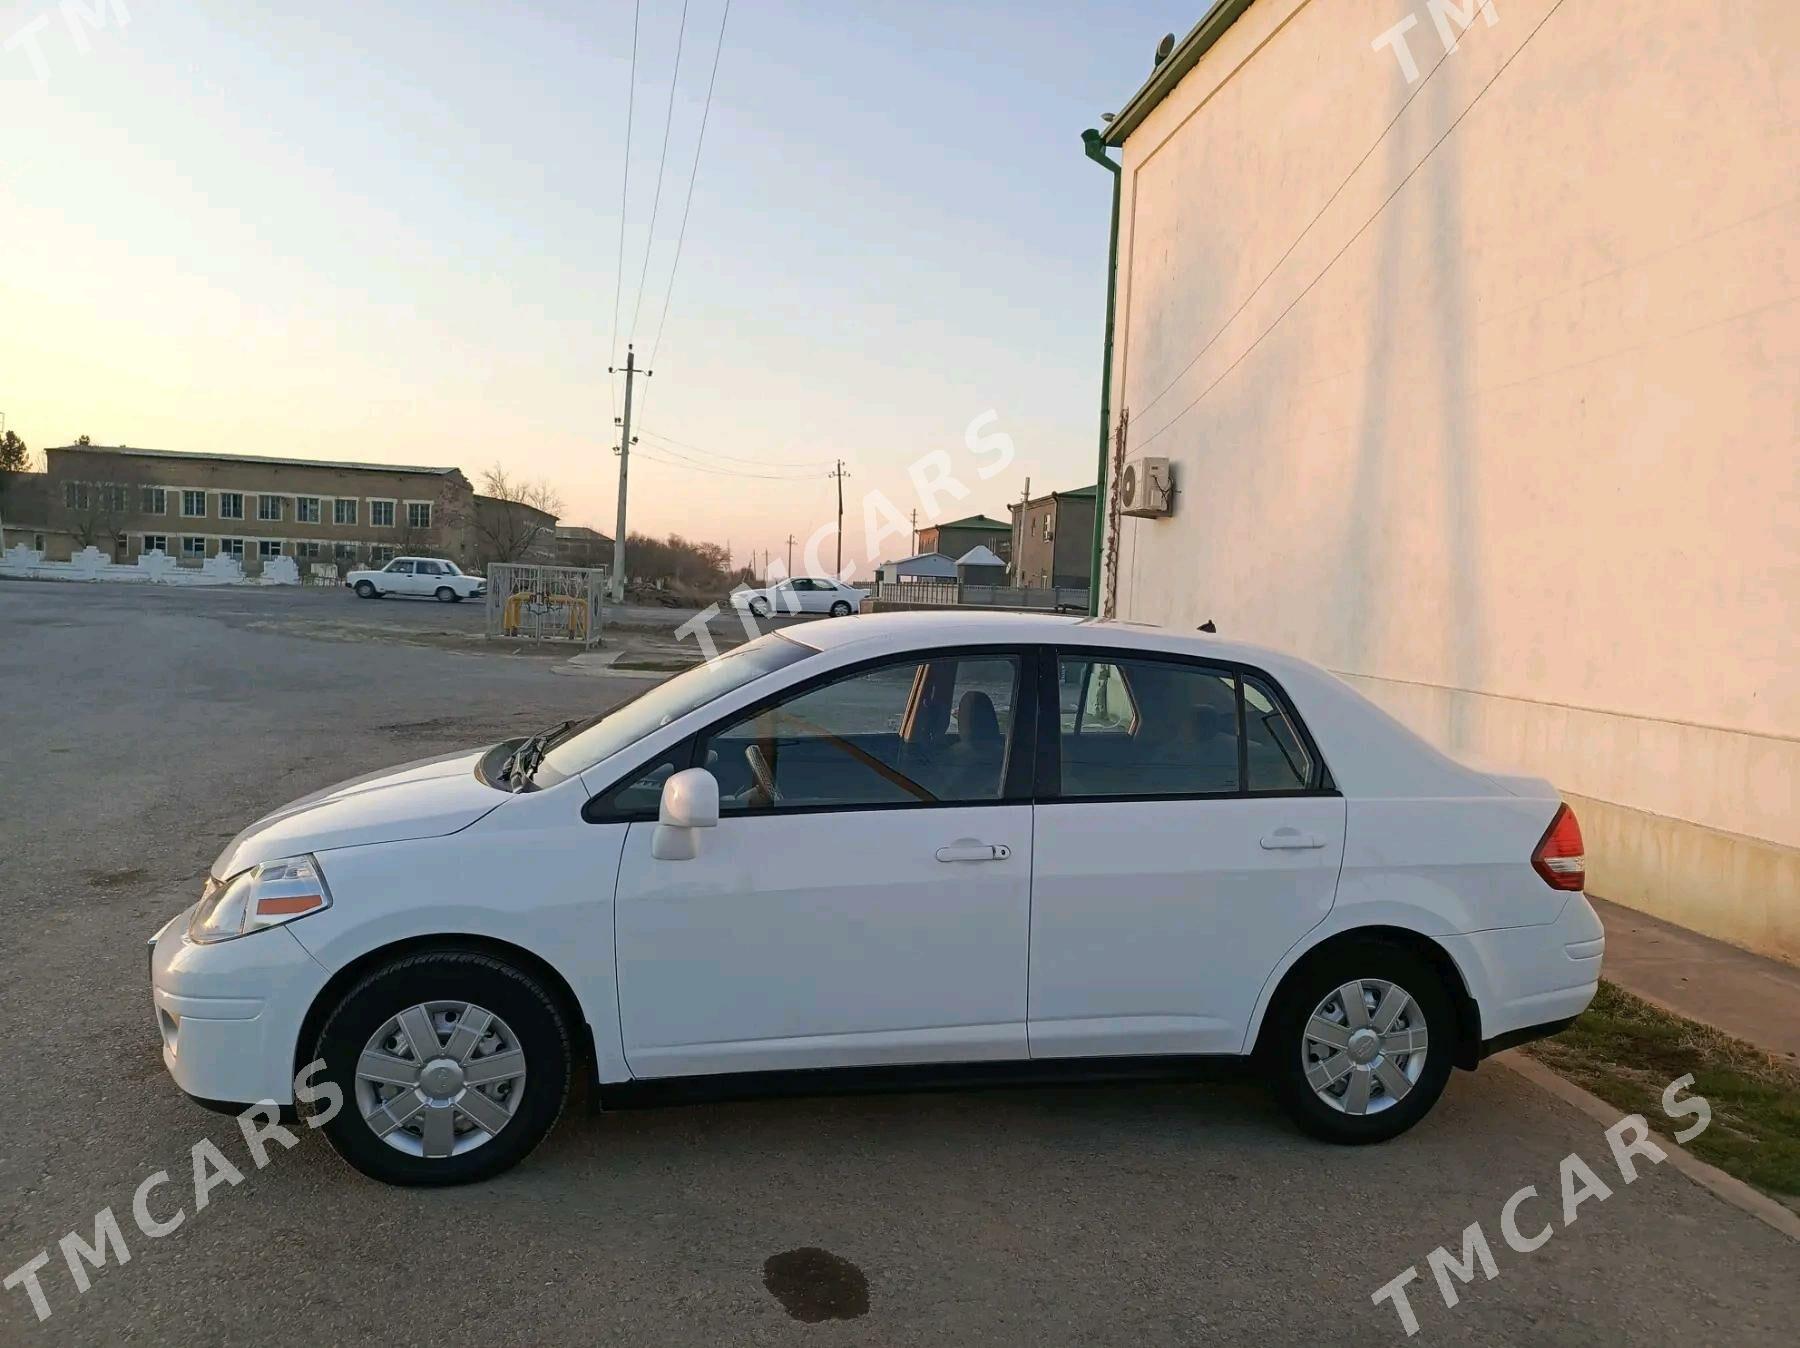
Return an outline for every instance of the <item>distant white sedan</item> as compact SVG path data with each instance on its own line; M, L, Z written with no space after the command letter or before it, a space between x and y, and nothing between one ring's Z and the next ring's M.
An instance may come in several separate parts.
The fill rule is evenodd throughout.
M1050 615L870 615L765 635L586 721L349 781L283 807L235 836L214 862L199 901L151 938L150 976L165 1065L182 1091L211 1103L342 1101L323 1127L338 1152L365 1173L395 1183L451 1184L492 1176L524 1158L554 1123L578 1074L606 1108L695 1095L1126 1076L1191 1076L1209 1059L1255 1062L1302 1129L1338 1143L1382 1142L1423 1118L1456 1068L1565 1025L1595 996L1605 936L1585 895L1581 829L1547 781L1475 770L1438 752L1333 676L1291 656L1215 638Z
M730 596L734 607L764 618L772 615L814 613L842 617L858 612L869 592L829 577L792 577L768 587L739 589Z
M455 563L444 559L421 557L397 557L380 569L359 569L348 572L343 584L361 598L371 599L394 595L433 597L442 602L457 602L463 599L485 596L487 587L484 577L463 574Z

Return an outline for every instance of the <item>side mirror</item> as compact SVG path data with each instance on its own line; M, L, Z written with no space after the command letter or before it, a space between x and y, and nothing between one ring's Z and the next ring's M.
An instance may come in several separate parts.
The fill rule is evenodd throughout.
M658 823L652 839L652 857L661 860L692 860L698 855L698 829L716 827L719 821L719 793L717 779L706 769L692 768L675 773L664 784L660 801Z

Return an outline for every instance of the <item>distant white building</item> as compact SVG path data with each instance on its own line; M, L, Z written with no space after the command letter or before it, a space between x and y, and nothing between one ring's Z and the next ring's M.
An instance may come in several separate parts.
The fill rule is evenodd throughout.
M1110 409L1140 482L1167 459L1174 489L1167 515L1116 516L1118 476L1108 468L1104 512L1117 554L1100 597L1118 616L1190 630L1213 618L1222 634L1295 650L1331 668L1449 751L1541 772L1564 789L1584 826L1593 892L1764 952L1800 962L1800 316L1795 91L1800 89L1800 5L1791 0L1641 0L1629 5L1506 0L1495 6L1400 0L1221 0L1121 108L1099 137L1122 164Z

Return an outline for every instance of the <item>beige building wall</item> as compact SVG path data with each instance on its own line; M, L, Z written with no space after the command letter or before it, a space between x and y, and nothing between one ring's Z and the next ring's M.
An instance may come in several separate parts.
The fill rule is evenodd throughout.
M1594 892L1762 951L1800 962L1800 72L1800 5L1791 0L1618 0L1604 4L1498 0L1446 56L1427 0L1257 0L1125 142L1113 407L1129 413L1129 452L1169 456L1179 492L1170 519L1126 519L1118 531L1118 615L1188 629L1211 617L1223 633L1294 649L1338 672L1450 751L1542 773L1568 793L1584 823ZM1407 16L1417 82L1373 41Z

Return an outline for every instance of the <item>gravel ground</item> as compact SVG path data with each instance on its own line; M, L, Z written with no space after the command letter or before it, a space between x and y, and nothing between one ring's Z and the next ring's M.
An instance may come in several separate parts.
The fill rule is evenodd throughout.
M525 1166L486 1186L445 1192L389 1190L359 1178L312 1136L255 1171L234 1123L185 1102L162 1072L145 983L143 938L191 898L222 840L272 805L358 772L589 712L642 687L641 681L553 677L546 661L379 639L375 614L401 637L479 619L474 605L360 604L336 594L210 593L0 582L0 917L1 1275L48 1249L42 1277L54 1314L39 1325L21 1289L0 1293L0 1343L241 1342L278 1337L327 1342L973 1344L1391 1341L1403 1338L1396 1314L1370 1294L1411 1264L1423 1342L1789 1342L1800 1317L1800 1247L1663 1167L1621 1186L1598 1125L1498 1067L1456 1077L1434 1116L1399 1142L1364 1150L1327 1149L1296 1136L1260 1091L1246 1084L1047 1089L736 1104L568 1118ZM56 1242L109 1204L120 1217L132 1259L102 1268L78 1296ZM1500 1270L1444 1307L1425 1257L1479 1220ZM1616 1190L1565 1228L1557 1213L1558 1164L1575 1151ZM194 1210L189 1148L205 1137L247 1174ZM130 1219L133 1189L158 1168L173 1174L151 1206L188 1211L181 1228L153 1242ZM1500 1238L1500 1207L1523 1184L1539 1187L1521 1225L1555 1230L1535 1254L1514 1254Z

